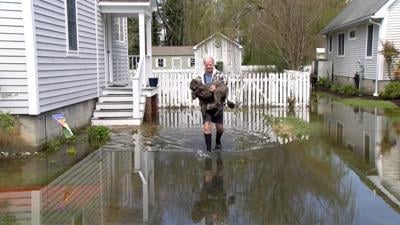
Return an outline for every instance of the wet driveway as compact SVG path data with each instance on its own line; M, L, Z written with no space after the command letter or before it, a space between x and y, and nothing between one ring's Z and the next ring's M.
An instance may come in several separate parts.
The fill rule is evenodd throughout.
M146 124L137 130L126 128L113 135L112 141L101 149L92 153L48 182L34 187L14 181L18 189L8 187L0 189L0 198L3 202L1 218L7 218L17 224L77 224L97 225L154 224L177 225L204 224L273 225L317 224L336 225L400 225L400 137L397 123L378 110L355 109L327 99L322 99L309 109L297 112L295 116L305 121L318 123L322 126L320 135L308 136L300 141L290 138L279 137L265 120L265 116L285 116L286 112L278 109L269 110L263 109L244 110L225 113L226 130L223 136L223 149L206 157L201 150L205 148L198 111L187 110L161 110L157 124ZM26 173L33 168L27 162L18 166L21 173Z

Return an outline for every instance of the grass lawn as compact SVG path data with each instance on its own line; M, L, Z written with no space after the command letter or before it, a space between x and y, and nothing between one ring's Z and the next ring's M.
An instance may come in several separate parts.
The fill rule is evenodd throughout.
M369 108L389 109L400 109L400 107L393 103L389 101L381 100L372 100L366 99L352 98L348 98L342 99L344 98L338 98L337 101L350 106Z

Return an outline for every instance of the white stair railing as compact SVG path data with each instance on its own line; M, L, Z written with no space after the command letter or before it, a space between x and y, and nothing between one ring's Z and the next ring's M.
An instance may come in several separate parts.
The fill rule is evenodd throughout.
M140 100L144 79L145 81L145 57L140 57L139 63L136 72L132 78L132 91L133 111L133 118L141 118L140 111Z

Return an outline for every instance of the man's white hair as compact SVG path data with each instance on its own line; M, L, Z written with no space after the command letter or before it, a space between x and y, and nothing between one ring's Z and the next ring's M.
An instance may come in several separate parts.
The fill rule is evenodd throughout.
M208 55L204 57L203 60L203 65L206 61L206 60L210 59L210 61L211 59L214 65L215 61L213 57L209 55Z

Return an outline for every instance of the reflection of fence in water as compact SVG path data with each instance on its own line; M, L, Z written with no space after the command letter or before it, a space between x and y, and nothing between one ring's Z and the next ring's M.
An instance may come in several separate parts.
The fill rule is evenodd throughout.
M277 118L280 117L287 117L288 115L287 109L283 108L250 108L247 110L226 110L224 113L224 126L236 131L247 132L252 134L262 139L269 138L269 142L285 143L288 140L284 140L278 137L273 133L269 124L265 120L266 116ZM199 127L202 123L202 118L200 109L170 109L172 110L165 109L160 112L159 118L159 122L161 126L169 128L186 128ZM309 108L298 108L295 115L298 119L309 122Z

